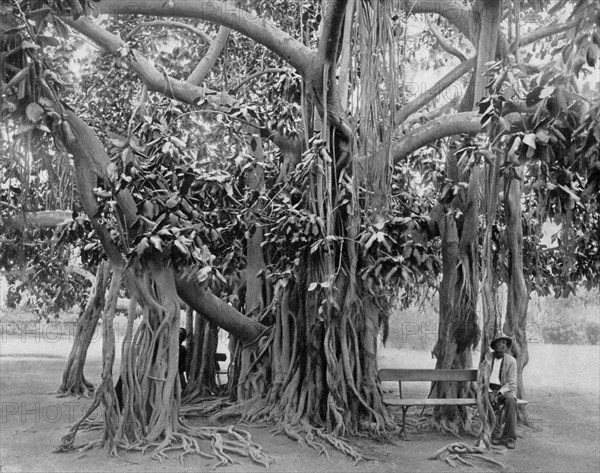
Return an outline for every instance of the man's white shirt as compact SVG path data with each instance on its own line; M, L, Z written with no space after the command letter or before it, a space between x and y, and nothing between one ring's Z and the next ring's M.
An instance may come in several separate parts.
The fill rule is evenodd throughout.
M492 384L501 385L500 378L500 372L503 359L504 358L493 358L492 371L490 377L490 384Z

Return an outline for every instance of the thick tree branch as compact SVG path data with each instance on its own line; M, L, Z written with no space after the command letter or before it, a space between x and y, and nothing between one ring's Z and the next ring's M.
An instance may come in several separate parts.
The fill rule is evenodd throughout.
M327 62L331 64L335 64L338 49L338 45L345 14L346 6L348 0L331 0L323 2L323 9L322 32L319 43L319 57L323 63Z
M431 19L429 15L425 15L426 20L429 28L431 32L437 40L438 44L443 50L456 57L462 62L465 62L467 59L465 55L460 51L449 43L443 36L437 27Z
M178 296L188 305L208 319L236 337L248 343L257 340L261 333L265 331L267 327L254 320L243 315L232 306L227 304L196 282L188 280L176 274L175 278Z
M138 75L149 91L154 91L162 93L166 96L188 103L194 103L205 96L205 89L186 82L174 79L156 69L146 58L134 50L130 50L125 59L129 64L132 70ZM64 18L65 23L95 42L104 49L113 54L119 55L128 49L128 45L123 40L83 17L75 21Z
M62 223L72 221L72 211L68 210L47 210L49 211L27 212L21 212L4 220L9 225L16 227L22 230L29 227L36 228L54 228Z
M411 115L416 112L439 95L457 80L472 69L475 64L475 56L465 62L460 64L447 74L429 89L407 104L396 114L396 125L400 125Z
M456 107L460 100L460 97L456 96L450 101L446 103L438 108L428 111L424 110L411 116L409 120L404 123L404 128L409 129L413 126L418 122L425 123L438 117L450 113L455 113Z
M188 78L187 82L196 86L200 86L213 68L226 45L231 30L229 28L221 26L215 38L211 43L209 48L200 62Z
M316 105L322 117L341 133L346 141L350 141L352 132L347 122L347 118L342 105L336 76L337 52L346 8L347 0L331 0L323 2L323 10L322 31L320 36L318 53L310 67L310 75L304 75L308 88L311 92Z
M184 23L176 21L164 20L158 20L154 21L148 22L143 22L138 24L126 35L125 39L128 39L135 35L137 32L143 28L156 27L164 27L185 29L201 37L207 44L211 44L212 38L203 31L191 25Z
M540 40L553 35L558 34L573 28L577 26L577 21L572 21L567 23L554 24L543 27L529 33L529 34L521 36L519 39L519 46L524 46ZM514 49L514 45L511 45L511 49Z
M474 24L478 27L477 38L477 52L475 70L458 111L473 110L481 98L485 96L486 92L485 85L487 81L484 77L488 68L488 63L496 58L496 51L499 37L500 27L500 22L502 18L502 0L477 0L474 4Z
M60 140L69 153L73 155L76 181L82 205L112 265L121 268L125 266L124 260L116 244L112 239L106 227L100 222L99 215L100 208L93 190L99 183L104 181L110 160L105 150L98 139L81 119L73 112L66 110L64 114L64 120L61 124Z
M453 25L468 39L472 39L474 33L471 29L471 11L470 7L460 0L449 0L445 1L433 0L403 0L399 2L400 8L407 13L420 14L436 14L443 17Z
M425 105L431 101L462 76L467 73L474 67L476 58L474 57L461 64L451 71L433 86L425 92L404 106L396 116L396 125L399 126L411 115L415 113ZM574 28L576 25L575 21L568 23L551 25L537 30L521 37L519 41L519 46L525 46L555 34Z
M311 63L311 58L315 55L312 50L273 24L230 3L212 0L178 0L169 4L163 0L133 0L125 2L103 0L95 5L100 13L116 15L131 14L171 17L194 18L207 21L227 27L239 32L265 46L283 59L304 75Z
M406 157L420 148L437 140L442 138L463 133L468 134L475 134L482 131L481 116L475 111L445 115L435 119L427 123L402 139L396 144L392 152L394 163ZM524 125L524 118L522 114L518 113L510 113L504 117L511 125L511 132L523 129Z
M203 94L205 89L193 85L186 82L178 81L162 74L153 67L147 60L143 59L139 53L135 53L137 58L143 60L139 61L130 61L130 66L138 75L145 85L154 80L154 85L153 89L172 97L187 103L191 103ZM120 54L120 49L128 45L118 37L95 25L88 20L81 18L75 22L66 20L70 24L78 31L93 40L103 48L115 55ZM228 94L224 92L218 94L219 99L213 99L216 103L215 105L232 103L235 99ZM279 146L282 144L281 140L275 140L273 136L265 136ZM282 72L287 71L284 69L273 69L262 72ZM202 113L217 113L216 111L208 110L203 110ZM170 85L176 86L168 89L169 94L165 90ZM245 80L250 80L253 76L251 76ZM248 123L251 126L257 126L252 124ZM236 88L242 85L238 84Z
M233 94L238 90L244 85L249 82L263 75L270 74L275 74L284 73L288 72L288 69L280 68L267 68L267 69L253 73L245 78L239 83L230 89L228 93Z

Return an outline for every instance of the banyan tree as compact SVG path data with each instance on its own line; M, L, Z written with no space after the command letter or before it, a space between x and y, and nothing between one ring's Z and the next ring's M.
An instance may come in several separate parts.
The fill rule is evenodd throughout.
M547 119L567 110L550 111L549 99L567 92L564 84L527 69L544 93L525 101L511 79L522 67L520 48L589 25L577 9L568 21L521 33L518 2L348 1L262 3L177 0L112 2L22 0L3 3L2 40L8 51L2 70L12 120L29 124L21 140L51 135L55 148L72 158L78 200L100 242L105 260L95 280L94 299L107 288L105 304L88 303L89 313L102 310L104 366L91 409L63 439L62 449L71 449L78 429L93 410L103 406L103 433L97 443L115 454L121 449L151 450L159 459L172 450L204 454L201 441L212 440L211 454L219 465L232 461L233 452L267 465L273 460L238 427L197 427L180 415L207 408L195 403L218 388L213 382L217 327L232 335L228 399L212 406L220 417L236 412L248 421L273 422L279 431L320 451L328 444L358 458L362 456L341 438L363 431L380 438L396 431L395 421L385 407L377 374L377 340L396 301L409 302L425 287L440 284L440 328L435 353L438 368L471 367L471 352L480 337L476 311L480 284L484 295L483 355L499 319L495 293L499 276L491 265L498 200L503 193L510 261L508 275L510 299L505 326L521 351L520 372L527 362L523 331L527 306L520 230L521 156L537 160L527 147L537 150L552 142ZM410 99L407 81L411 61L408 25L415 15L427 15L430 35L458 64L430 89ZM86 70L85 96L74 92L59 78L54 49L74 35L83 35L104 51L101 61ZM119 373L123 387L123 410L118 409L113 378L114 346L112 323L121 287L131 299ZM415 190L415 177L422 181L424 155L412 154L429 144L444 164L436 203ZM188 308L190 382L182 393L177 370L182 301ZM456 82L466 85L458 100L431 110L441 92ZM460 37L471 57L451 45L435 24ZM439 397L469 395L465 386L440 385ZM564 148L579 149L586 138L583 133L565 138ZM452 420L456 413L439 411L437 421ZM487 420L489 407L481 400L479 413ZM579 45L575 53L585 55L596 50ZM441 243L441 263L437 256L436 237Z

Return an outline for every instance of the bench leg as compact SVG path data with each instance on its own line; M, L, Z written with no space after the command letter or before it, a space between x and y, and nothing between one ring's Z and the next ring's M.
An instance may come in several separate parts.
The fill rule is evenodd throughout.
M408 437L406 433L406 413L408 409L411 406L401 406L402 408L402 428L400 434L401 438L406 441L410 440Z

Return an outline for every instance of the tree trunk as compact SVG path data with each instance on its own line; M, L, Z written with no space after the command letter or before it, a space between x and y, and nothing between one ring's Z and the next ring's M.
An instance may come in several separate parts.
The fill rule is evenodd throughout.
M523 380L523 371L529 360L526 332L529 292L525 281L523 269L523 237L521 204L522 180L514 178L506 181L505 194L506 230L509 253L509 268L507 306L504 327L504 332L515 340L512 351L517 361L517 396L521 399L526 399L526 395ZM527 416L523 408L519 410L521 420ZM518 177L522 178L523 170L521 166L517 171Z
M259 222L249 220L248 224L252 229L251 235L247 242L245 278L246 282L245 303L245 315L255 321L263 313L265 306L271 301L265 300L268 291L264 279L264 272L266 265L262 247L263 239L263 229ZM259 349L257 345L238 344L237 349L239 353L234 357L235 363L234 369L238 377L234 378L237 385L236 399L242 400L262 395L266 390L266 371L269 366L265 366L266 358L258 361L259 365L254 373L251 377L249 371L253 367L259 353ZM265 187L263 165L264 157L261 136L247 126L245 128L246 133L245 138L249 153L257 163L248 173L247 178L248 191L256 196L262 195ZM260 213L264 210L261 202L256 202L255 212ZM262 375L258 374L259 369L263 370Z
M501 158L500 153L492 155L494 159L490 165L484 164L485 181L484 190L485 214L485 229L483 241L482 270L482 299L483 321L483 333L481 347L481 361L489 350L489 344L501 326L501 318L497 295L499 286L495 263L496 256L492 248L494 222L496 221L499 191L499 166Z
M479 280L477 241L479 222L478 207L480 171L476 164L471 169L467 194L454 197L449 211L438 205L438 225L442 239L442 263L443 271L440 289L440 321L438 331L438 339L432 353L436 358L436 369L467 369L472 367L471 353L479 338L479 330L476 311ZM450 423L459 420L466 420L466 410L453 406L436 408L434 421L443 429L455 430ZM436 398L466 397L470 387L466 382L455 383L444 382L436 384ZM448 176L457 180L459 174L454 154L449 154L447 160ZM458 208L464 219L458 219L454 216Z
M68 357L62 378L62 383L59 388L59 392L65 394L82 395L93 389L93 385L85 379L83 372L88 349L99 320L104 309L105 299L105 293L108 285L109 273L109 264L103 261L98 268L94 284L90 292L86 306L77 323L77 327L72 348Z
M217 392L215 356L218 342L218 329L216 325L206 320L201 316L197 315L192 337L191 350L188 344L188 358L193 357L190 361L190 368L188 372L188 385L184 393L185 397L184 402L188 404L192 403L199 398L213 395Z
M180 385L178 372L180 309L172 271L153 261L146 277L147 290L160 303L159 307L150 307L140 304L144 312L143 319L131 342L127 339L127 348L123 354L122 370L124 410L115 439L117 445L122 442L125 444L134 443L140 440L151 443L169 440L176 429L176 424L180 401Z
M478 255L480 164L476 162L470 169L469 185L466 200L454 198L452 206L454 210L459 209L465 217L457 231L460 235L457 254L454 235L451 241L442 234L443 278L440 294L440 328L434 354L437 359L436 368L472 368L471 351L479 340L479 330L476 311L479 286L479 259ZM485 82L484 74L487 69L487 63L495 58L497 36L501 17L502 0L477 0L473 7L473 19L477 29L477 57L475 70L460 107L458 111L473 110L478 102L485 94ZM464 397L467 392L467 383L437 383L437 397ZM436 421L444 428L449 428L448 421L455 420L457 411L464 419L464 410L451 407L436 408ZM448 176L454 185L458 184L459 171L454 154L450 152L447 159ZM485 303L493 302L486 297ZM446 222L446 226L452 228L450 223Z

